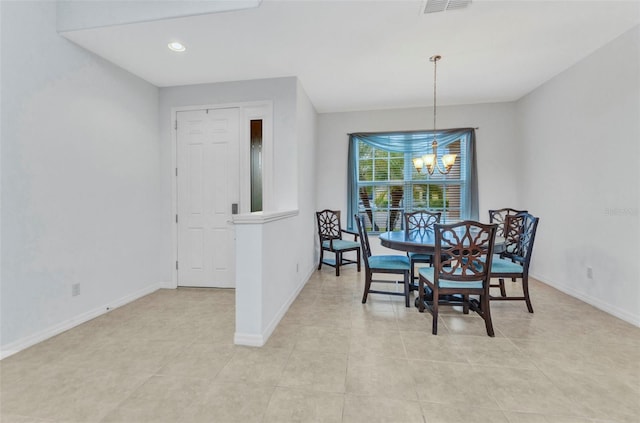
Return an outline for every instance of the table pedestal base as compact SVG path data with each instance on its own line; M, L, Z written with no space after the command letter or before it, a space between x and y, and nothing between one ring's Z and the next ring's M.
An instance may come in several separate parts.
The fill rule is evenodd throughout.
M463 297L460 295L446 294L448 295L440 295L438 304L443 305L463 305ZM431 289L427 286L425 286L425 299L424 297L425 308L428 304L433 302L433 293ZM415 300L414 304L416 308L419 308L420 302L421 300L419 296Z

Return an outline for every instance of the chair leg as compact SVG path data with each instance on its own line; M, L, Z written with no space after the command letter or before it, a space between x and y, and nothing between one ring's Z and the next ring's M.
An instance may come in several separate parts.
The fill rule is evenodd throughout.
M342 253L335 252L335 269L336 277L340 276L340 266L342 262Z
M357 253L357 271L360 272L361 270L361 251L359 247L356 251Z
M506 297L506 292L504 280L503 278L499 278L499 282L500 288L501 297Z
M412 283L415 279L415 264L412 259L411 261L410 259L410 279Z
M321 269L323 262L323 253L324 251L321 247L320 257L319 261L318 270L322 270Z
M363 294L362 303L365 304L367 300L368 293L371 285L372 277L372 273L368 270L366 271L365 280L365 285Z
M433 335L437 335L438 318L439 295L437 291L434 286L433 293L433 298L431 310L432 315L433 319L432 326L432 333Z
M495 336L492 324L490 309L490 304L489 297L483 294L480 298L480 304L482 316L485 322L486 329L488 336L493 337Z
M418 311L423 314L425 307L424 308L425 293L424 284L420 279L418 287L418 296L419 300Z
M528 285L528 275L523 275L522 280L523 291L527 307L529 312L531 313L535 312L533 310L532 304L530 300Z
M404 275L404 287L405 301L405 305L408 309L410 306L410 294L409 279L410 275L409 272L405 272Z
M469 314L469 295L465 294L464 296L463 294L463 314Z

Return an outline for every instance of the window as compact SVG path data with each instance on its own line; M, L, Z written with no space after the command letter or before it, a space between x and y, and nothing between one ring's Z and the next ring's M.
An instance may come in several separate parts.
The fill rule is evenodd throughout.
M425 170L417 172L413 165L413 159L431 151L433 132L419 132L372 134L351 134L349 165L349 222L355 213L366 215L367 231L375 232L404 229L403 213L423 209L442 212L442 223L457 221L464 219L477 219L477 183L473 177L473 129L458 130L440 131L436 133L438 144L438 157L448 153L457 153L456 162L449 174L443 175L437 172L430 176Z
M250 176L251 198L251 212L262 211L262 137L263 123L262 119L250 120Z

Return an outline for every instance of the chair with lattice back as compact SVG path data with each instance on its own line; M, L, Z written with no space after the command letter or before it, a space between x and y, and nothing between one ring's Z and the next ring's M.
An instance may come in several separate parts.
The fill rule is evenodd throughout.
M497 224L484 224L472 221L465 221L448 225L434 224L435 246L433 267L424 267L419 270L419 311L423 312L426 308L432 315L432 333L437 336L439 306L446 305L462 305L465 313L470 309L476 312L484 319L487 334L493 338L494 334L491 317L489 296L490 278L489 274L493 253ZM428 290L433 294L428 296Z
M320 244L320 255L318 269L319 271L324 263L335 268L336 276L340 276L340 267L345 264L357 264L357 271L361 272L361 249L357 233L342 229L340 219L340 211L326 209L316 213L319 240ZM355 260L344 257L344 253L355 252L356 256ZM353 241L343 239L343 234L349 234L355 236ZM329 257L324 257L326 251L334 254L333 258Z
M434 224L440 223L442 212L418 211L405 213L404 217L405 223L405 232L417 231L421 232L434 231ZM418 263L433 264L433 255L431 254L408 252L411 268L411 289L414 290L418 288L413 285L414 281L417 277L415 274L415 265Z
M503 252L493 258L490 276L498 279L498 283L490 285L500 289L500 296L491 296L490 300L515 300L525 301L529 312L533 314L533 309L529 294L528 281L529 267L539 219L528 213L517 213L519 214L506 216L504 237L505 241ZM504 278L510 278L515 282L517 278L522 280L523 296L511 296L507 295Z
M519 213L527 213L527 210L519 210L511 208L503 208L501 209L489 210L489 222L494 223L499 225L496 234L496 236L500 238L504 238L505 229L506 217L511 215L515 215Z
M365 266L365 282L362 303L366 303L369 293L403 296L405 299L405 307L410 307L410 290L409 286L410 270L410 263L408 257L404 255L372 255L367 232L366 232L364 216L355 214L355 218L363 253L363 259ZM379 287L384 284L397 286L397 281L382 279L373 279L375 273L402 275L403 290L401 292L397 290L383 290ZM372 283L376 283L376 287L372 289Z

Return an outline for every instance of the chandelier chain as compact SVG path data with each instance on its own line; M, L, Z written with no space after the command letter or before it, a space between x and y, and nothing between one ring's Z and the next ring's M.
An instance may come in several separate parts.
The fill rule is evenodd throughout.
M429 175L432 175L436 170L441 174L445 175L449 173L455 163L455 161L457 154L453 153L442 154L442 162L444 169L440 167L438 160L437 126L437 62L441 59L441 55L434 55L429 58L430 61L434 63L433 82L433 129L432 152L413 159L413 163L415 168L419 174L425 166Z
M436 106L436 89L437 83L436 85L437 77L437 62L440 58L436 55L433 59L434 65L434 74L433 95L433 123L434 137L434 141L436 141L437 134L436 133L436 115L437 111Z

